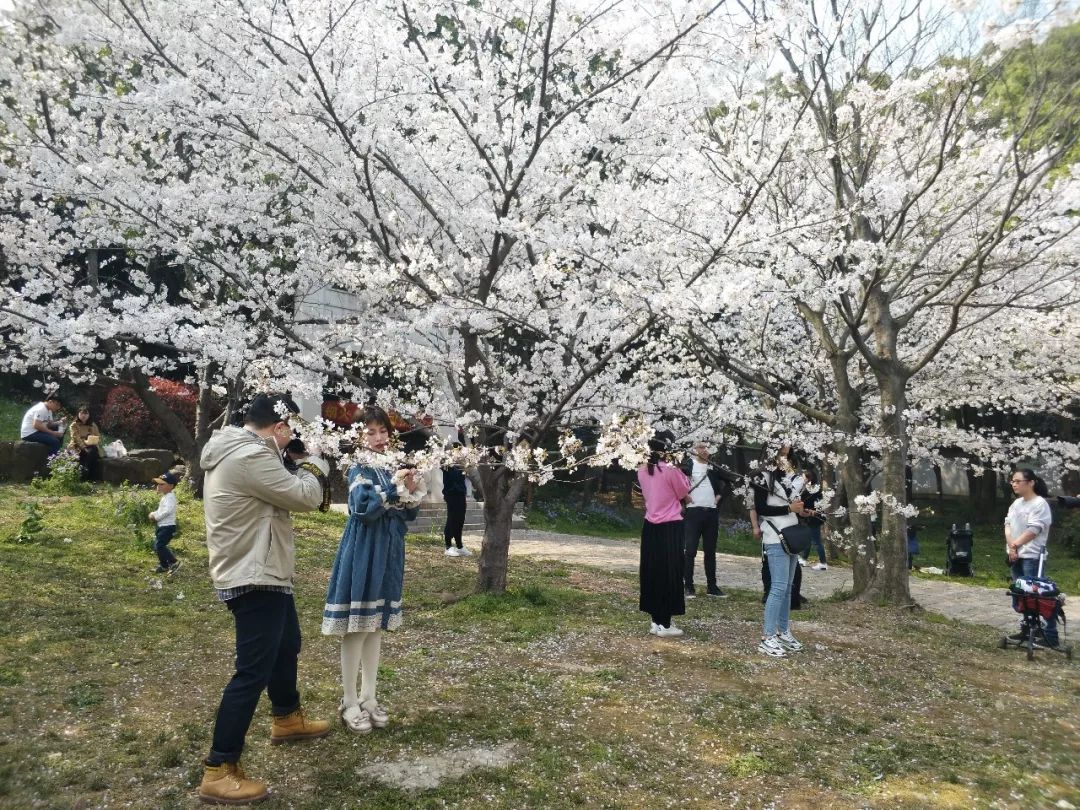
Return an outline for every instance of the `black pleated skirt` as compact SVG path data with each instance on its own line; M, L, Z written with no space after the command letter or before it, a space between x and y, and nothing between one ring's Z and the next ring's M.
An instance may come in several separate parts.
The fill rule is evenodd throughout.
M685 611L685 596L683 578L684 521L679 520L656 524L644 520L641 539L639 576L640 582L639 609L651 615L683 615Z

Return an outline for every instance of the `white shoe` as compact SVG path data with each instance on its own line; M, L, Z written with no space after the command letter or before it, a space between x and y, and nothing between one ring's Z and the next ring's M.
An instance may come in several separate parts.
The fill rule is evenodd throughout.
M820 562L812 566L812 570L821 571L827 570L828 567L827 564Z
M457 556L467 557L472 556L472 552L468 548L464 547L457 549Z
M666 628L658 624L656 634L659 637L679 637L684 635L683 631L672 624Z
M389 722L389 717L386 711L376 703L372 702L368 702L366 706L362 707L365 712L369 715L371 724L375 728L385 728Z
M785 649L775 636L769 638L763 638L759 644L758 651L771 657L781 658L786 656Z
M345 707L343 700L339 707L339 715L343 723L350 732L363 735L371 732L373 727L369 713L358 706L353 706Z
M799 561L799 565L803 567L807 566L809 564L807 559L801 558L800 556Z
M789 630L779 634L774 638L788 651L801 651L805 646L795 638Z
M650 628L649 633L653 635L657 635L660 628L661 627L654 622L650 622Z
M459 551L455 547L451 546L444 551L445 556L451 557L455 557L460 556Z

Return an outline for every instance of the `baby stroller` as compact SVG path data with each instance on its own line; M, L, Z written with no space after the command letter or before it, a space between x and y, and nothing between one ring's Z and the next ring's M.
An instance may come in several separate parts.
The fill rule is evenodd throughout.
M945 571L946 575L959 576L972 576L972 560L973 538L970 524L966 524L964 529L958 529L954 523L947 539L947 553Z
M1065 597L1059 590L1054 582L1042 576L1042 572L1045 552L1039 558L1038 574L1032 578L1019 577L1007 589L1012 598L1014 610L1023 615L1020 632L1016 637L1003 636L998 644L1002 650L1012 646L1027 649L1027 660L1033 660L1035 649L1055 650L1064 654L1067 660L1072 658L1072 647L1066 644L1066 623L1063 608ZM1056 618L1060 623L1060 640L1057 647L1051 647L1040 643L1043 637L1042 621L1043 619Z

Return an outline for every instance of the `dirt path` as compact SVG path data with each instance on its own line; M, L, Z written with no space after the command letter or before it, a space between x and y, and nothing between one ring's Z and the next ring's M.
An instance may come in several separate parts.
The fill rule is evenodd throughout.
M510 549L510 555L535 557L591 566L610 571L636 572L638 567L638 544L634 541L569 535L533 530L514 531ZM1004 588L990 588L962 585L948 582L911 578L910 585L912 596L926 610L952 619L1014 631L1018 622ZM761 589L760 564L758 559L718 553L717 566L720 587L753 590ZM830 596L838 590L852 588L851 572L848 568L831 567L826 571L804 570L802 591L808 598L818 599ZM704 584L704 574L699 553L695 581ZM474 536L471 541L475 550L479 545L479 536Z

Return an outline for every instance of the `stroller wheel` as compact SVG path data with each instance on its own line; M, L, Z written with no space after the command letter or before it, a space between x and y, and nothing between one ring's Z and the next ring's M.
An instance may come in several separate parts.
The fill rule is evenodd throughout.
M1034 633L1029 633L1026 644L1027 644L1027 660L1034 660Z

